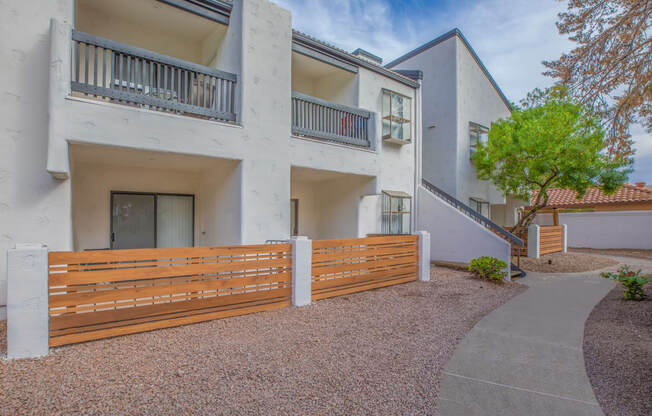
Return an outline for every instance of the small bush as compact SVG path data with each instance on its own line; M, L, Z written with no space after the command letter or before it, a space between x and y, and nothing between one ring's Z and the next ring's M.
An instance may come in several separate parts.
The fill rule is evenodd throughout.
M608 279L612 279L620 282L624 286L623 294L625 299L630 300L642 300L646 298L646 296L643 290L643 286L647 283L652 282L652 277L641 276L641 270L635 271L637 272L632 271L628 265L623 265L618 269L617 273L605 272L601 273L601 276Z
M479 278L486 279L495 282L501 282L507 275L506 271L507 265L505 262L493 257L483 256L476 259L471 260L469 266L469 271Z

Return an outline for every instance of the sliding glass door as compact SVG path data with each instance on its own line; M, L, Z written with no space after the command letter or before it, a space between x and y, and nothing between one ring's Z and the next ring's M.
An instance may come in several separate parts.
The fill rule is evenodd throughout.
M157 195L157 226L156 235L157 247L161 248L184 247L188 247L193 246L193 231L194 197L185 195Z
M116 249L151 248L189 247L194 245L194 195L180 195L122 192L111 192L111 248Z

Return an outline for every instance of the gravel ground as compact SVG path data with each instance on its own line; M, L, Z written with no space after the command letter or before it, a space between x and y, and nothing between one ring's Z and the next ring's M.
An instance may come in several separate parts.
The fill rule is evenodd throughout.
M644 259L652 260L652 249L602 249L580 248L568 248L569 252L596 254L607 255L621 257L628 257Z
M618 285L593 309L585 325L583 348L587 372L597 399L607 416L635 416L652 415L652 300L640 301L625 301L622 296L622 288ZM652 299L652 284L647 284L644 291Z
M515 283L491 284L473 279L468 273L441 268L432 268L430 283L417 282L320 301L304 308L290 308L58 348L44 359L0 362L0 401L2 414L67 414L81 412L88 414L307 414L355 414L382 415L437 414L435 404L441 371L452 355L456 345L480 318L527 288ZM0 328L0 344L5 348L6 330Z
M521 268L527 271L546 273L568 273L592 271L612 266L617 265L617 261L609 258L593 256L579 253L555 253L542 256L538 259L533 258L521 257ZM516 263L516 259L512 260Z

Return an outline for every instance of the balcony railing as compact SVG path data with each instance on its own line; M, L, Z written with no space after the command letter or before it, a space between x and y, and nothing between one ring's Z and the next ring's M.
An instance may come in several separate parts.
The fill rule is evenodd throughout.
M144 106L151 109L196 115L208 118L232 121L236 120L235 107L235 97L236 75L99 37L78 31L73 31L72 72L72 90L90 96L107 98L113 101Z
M292 130L293 134L317 138L365 147L369 147L373 136L373 117L371 112L357 108L337 104L296 92L292 92Z

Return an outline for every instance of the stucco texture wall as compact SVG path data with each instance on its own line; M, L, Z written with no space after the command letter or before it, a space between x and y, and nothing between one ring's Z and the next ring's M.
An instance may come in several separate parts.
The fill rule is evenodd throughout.
M0 27L0 71L2 81L0 107L0 119L2 123L0 130L0 221L0 316L6 301L6 250L18 243L43 243L53 250L67 250L72 248L72 230L70 210L71 196L71 184L54 179L45 169L48 141L48 107L49 37L50 17L71 23L73 12L72 1L59 0L42 2L30 1L2 1L2 23Z
M645 211L607 211L563 213L559 213L559 223L567 225L568 247L599 248L615 248L652 249L652 211ZM535 219L535 223L542 225L552 225L552 214L538 214Z
M445 41L440 44L397 65L395 69L418 69L423 71L422 92L422 134L423 138L422 153L422 174L425 179L452 195L456 195L457 191L458 136L457 127L457 79L456 42L453 38Z
M62 93L53 100L50 110L58 129L50 133L49 164L55 171L65 171L68 158L67 143L91 144L230 159L239 161L239 193L241 200L236 216L239 220L240 239L234 243L259 243L271 238L288 238L290 178L289 150L290 124L290 72L291 32L289 12L266 0L251 0L235 3L229 27L216 64L225 66L220 68L234 71L238 77L237 105L239 125L230 125L116 104L68 97L62 87ZM57 74L57 84L70 85L69 73L64 70Z
M214 165L200 170L179 170L147 167L103 164L75 163L72 177L73 193L73 212L74 250L110 248L110 195L112 191L183 194L195 195L195 245L201 246L237 244L241 238L240 218L240 186L239 163L235 161L216 161Z
M422 86L423 106L423 129L422 172L425 179L468 205L470 197L496 204L505 204L505 197L491 183L478 179L476 170L470 160L469 122L474 122L489 127L493 121L510 116L510 111L465 44L459 36L453 36L438 44L398 64L396 69L421 69L424 74Z
M291 197L299 200L299 235L306 236L312 239L331 239L365 237L366 234L360 235L359 230L365 230L367 226L362 223L369 219L360 217L360 205L364 196L374 191L375 183L375 178L352 175L340 175L337 179L315 180L307 181L302 179L301 173L292 173ZM369 210L366 214L375 220L380 213Z
M53 250L64 250L107 247L108 193L115 189L155 192L195 193L200 197L196 209L225 215L221 218L199 215L195 239L201 244L247 244L289 238L292 165L375 178L362 185L356 185L355 198L344 196L328 210L367 213L375 203L359 206L362 195L374 195L385 189L414 193L415 145L387 145L380 142L380 116L375 117L377 139L371 151L291 137L291 64L292 46L291 13L268 0L236 0L227 32L212 31L206 39L186 49L183 42L160 37L161 44L151 44L160 51L208 64L237 74L236 104L237 124L228 124L70 95L70 58L74 0L31 2L11 0L7 5L0 31L0 71L3 76L0 141L3 149L0 155L0 305L5 303L5 251L16 243L43 243ZM87 145L231 160L233 164L210 173L172 173L165 163L142 170L121 169L115 166L83 165L71 166L70 146ZM382 113L382 87L413 97L413 106L416 90L362 68L357 75L323 80L316 88L326 92L335 85L341 85L332 99ZM331 228L328 237L348 236L368 229L361 221ZM87 21L110 34L121 28L87 16ZM137 32L145 48L159 36L140 32L132 25L125 32ZM56 20L53 33L49 33L51 19ZM218 42L216 49L206 43ZM375 224L375 218L364 223Z
M458 99L457 103L458 119L458 173L459 177L457 195L460 200L466 203L472 198L480 199L495 204L505 204L505 197L490 182L478 179L475 167L470 160L470 136L469 123L473 122L489 127L493 121L510 116L509 109L478 64L467 47L459 37L455 37L457 45L457 68Z
M420 186L419 191L418 208L420 212L417 229L427 231L431 234L431 260L436 260L450 262L467 263L472 259L482 256L492 256L510 264L510 244L485 227L476 222L425 189Z

